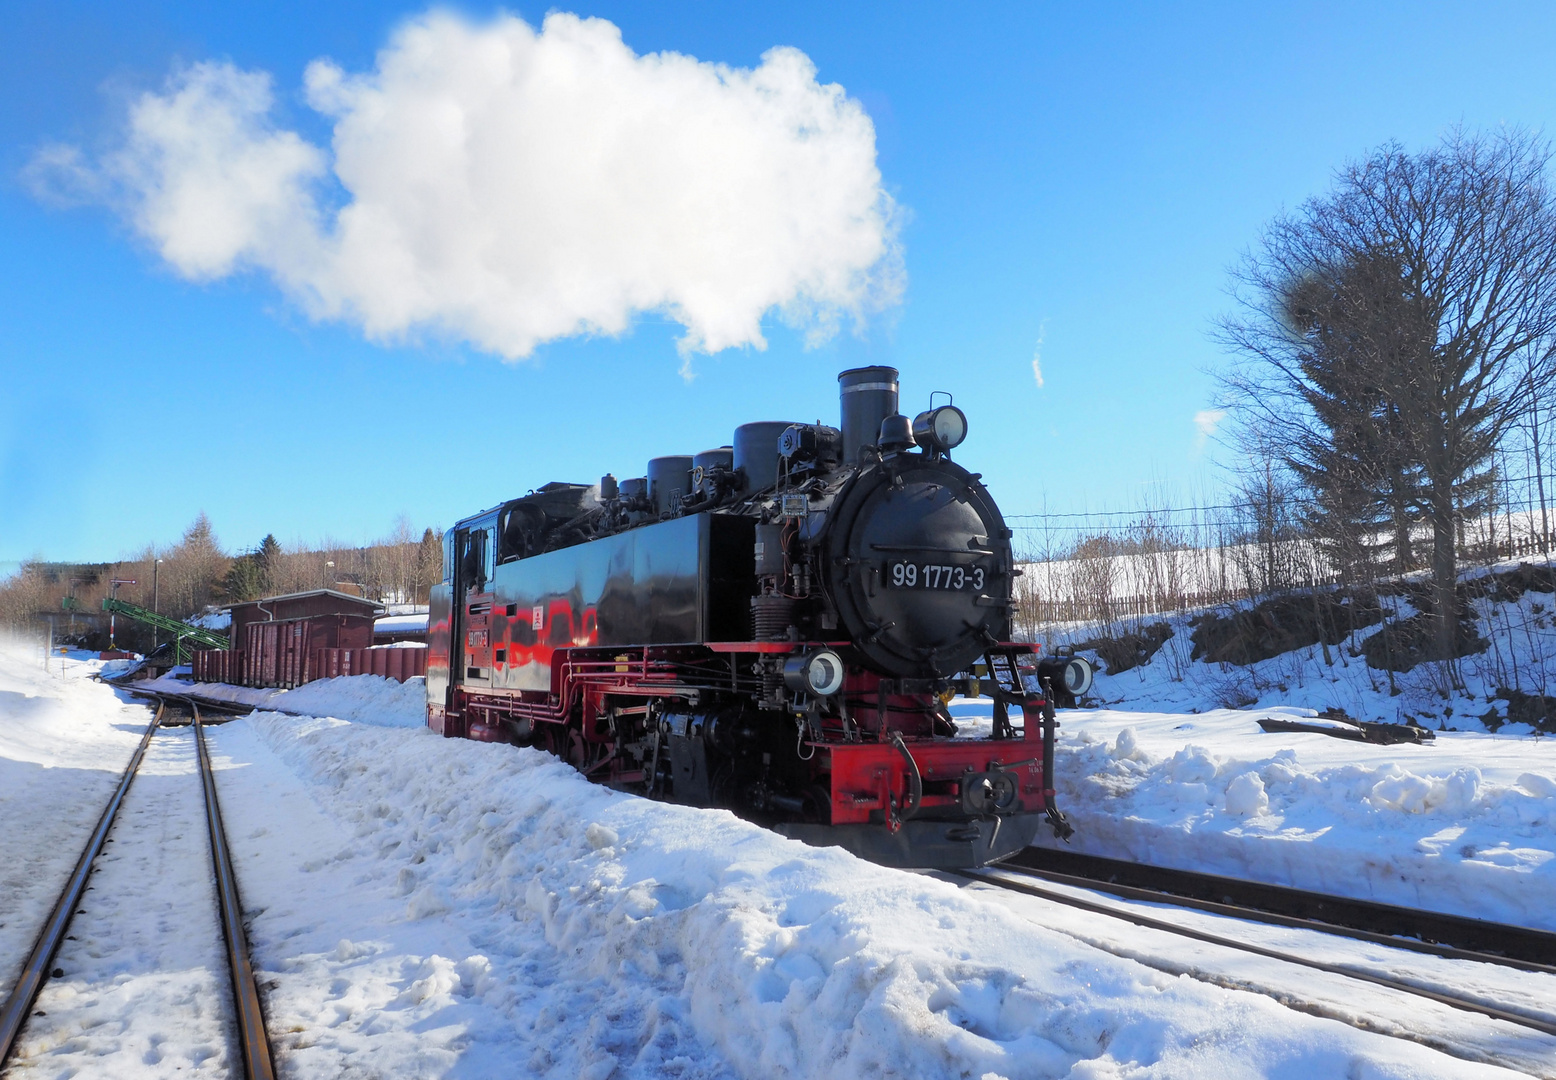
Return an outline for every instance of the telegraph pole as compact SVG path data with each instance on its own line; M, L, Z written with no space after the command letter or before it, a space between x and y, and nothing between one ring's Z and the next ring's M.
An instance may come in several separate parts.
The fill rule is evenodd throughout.
M158 586L159 568L164 559L154 556L153 568L154 574L154 578L153 613L159 613L158 598ZM154 649L160 644L159 639L160 631L154 626L153 633L153 643Z

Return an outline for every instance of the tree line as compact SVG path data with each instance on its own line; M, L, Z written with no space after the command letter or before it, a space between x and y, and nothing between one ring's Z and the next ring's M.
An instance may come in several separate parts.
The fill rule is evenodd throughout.
M98 611L106 595L180 619L198 615L210 607L327 587L386 603L427 603L428 589L442 578L442 532L428 527L418 535L403 515L389 535L365 546L327 540L318 544L283 545L269 533L251 548L229 553L219 542L208 518L202 513L187 527L178 543L167 547L147 546L128 558L112 563L77 564L31 560L0 584L0 624L38 629L40 615L60 612L64 597L73 597L80 611ZM118 643L149 646L150 633L120 620Z

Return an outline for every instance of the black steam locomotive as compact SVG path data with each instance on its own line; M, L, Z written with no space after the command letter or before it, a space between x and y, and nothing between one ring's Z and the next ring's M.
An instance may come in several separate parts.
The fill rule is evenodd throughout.
M995 861L1027 845L1045 817L1062 836L1070 829L1052 802L1053 705L1087 689L1091 673L1084 660L1037 658L1034 647L1010 642L1014 564L1009 531L987 488L949 456L968 434L966 416L949 402L909 418L898 412L898 372L871 366L840 374L841 426L765 421L736 428L732 446L650 460L644 477L594 484L552 483L457 524L447 539L445 582L433 590L427 682L429 726L446 735L541 746L600 782L657 797L731 809L812 844L838 844L875 861L901 866L968 867ZM992 696L993 728L989 737L959 738L947 706L955 694Z

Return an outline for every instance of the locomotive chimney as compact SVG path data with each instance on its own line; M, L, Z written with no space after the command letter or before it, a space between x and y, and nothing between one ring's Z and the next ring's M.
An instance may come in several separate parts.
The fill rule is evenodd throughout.
M843 455L845 464L858 465L862 446L877 444L882 421L898 412L898 370L892 367L872 366L847 370L839 375L841 406L841 427L843 435Z

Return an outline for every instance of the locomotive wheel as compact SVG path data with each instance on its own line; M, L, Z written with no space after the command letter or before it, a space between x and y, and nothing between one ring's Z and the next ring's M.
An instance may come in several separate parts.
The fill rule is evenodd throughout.
M827 825L832 824L830 785L818 783L809 787L804 796L804 820L809 823Z
M585 771L589 763L587 759L587 747L580 732L569 725L550 723L544 725L537 743L539 747L581 772Z
M564 730L558 725L551 723L544 723L537 728L536 746L562 760L566 761L565 748L560 737Z
M585 740L581 731L577 728L570 726L566 728L566 752L562 759L587 777L607 762L614 752L610 744L592 744Z
M726 761L720 764L712 771L709 786L711 806L728 808L735 806L735 775L733 765Z

